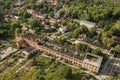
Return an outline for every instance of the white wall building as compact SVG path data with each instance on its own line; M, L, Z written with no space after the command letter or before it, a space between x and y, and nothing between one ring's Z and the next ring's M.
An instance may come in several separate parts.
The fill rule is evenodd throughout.
M27 47L24 51L23 49L23 53L27 56L30 56L28 55L33 54L37 51L35 49L31 47Z
M97 28L97 24L96 23L83 20L74 20L77 22L81 25L85 25L88 29L93 28Z

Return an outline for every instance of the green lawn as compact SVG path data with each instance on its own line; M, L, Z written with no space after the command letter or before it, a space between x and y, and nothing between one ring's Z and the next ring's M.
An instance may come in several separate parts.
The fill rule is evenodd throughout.
M48 58L44 56L38 56L38 57L31 59L30 58L30 62L25 68L21 69L18 73L15 73L15 72L20 66L24 64L24 63L17 66L7 72L0 75L1 76L5 76L4 77L4 79L2 79L2 77L1 78L1 80L7 80L7 79L12 80L70 80L68 79L77 80L81 80L81 78L85 77L89 79L92 78L93 80L97 80L94 77L88 74L86 74L79 71L81 70L77 70L73 68L66 66L68 65L63 64L56 60L52 58Z

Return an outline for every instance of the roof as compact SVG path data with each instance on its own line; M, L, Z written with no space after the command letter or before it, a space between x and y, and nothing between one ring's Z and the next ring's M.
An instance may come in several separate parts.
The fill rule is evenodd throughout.
M28 47L23 50L27 52L30 53L34 50L36 50L32 47Z
M87 53L83 61L84 62L88 63L95 66L100 67L102 62L103 57L96 55L88 53Z
M35 33L35 30L31 29L29 29L29 32L33 34Z
M40 3L44 1L45 0L38 0Z
M23 25L22 30L27 30L28 29L25 25L24 27Z
M10 18L14 15L10 14L6 14L5 16L4 14L4 18Z
M71 47L69 44L66 46L61 45L54 42L47 41L49 42L45 42L44 46L51 49L59 52L63 54L65 54L71 57L73 57L77 59L82 60L84 59L85 53L83 52L81 52L79 51L76 56L75 54L75 50L72 48ZM68 52L64 52L64 49L68 50L66 51Z
M83 20L80 20L80 23L83 23L91 25L96 25L96 23Z
M63 33L64 33L68 31L68 28L65 26L63 26L58 29Z
M83 40L85 42L95 46L103 49L110 50L111 48L106 46L102 44L100 44L96 42L94 42L96 41L92 39L87 37L84 37Z
M96 23L88 21L83 20L79 20L75 19L75 21L79 23L80 25L84 25L88 28L96 27L98 25Z

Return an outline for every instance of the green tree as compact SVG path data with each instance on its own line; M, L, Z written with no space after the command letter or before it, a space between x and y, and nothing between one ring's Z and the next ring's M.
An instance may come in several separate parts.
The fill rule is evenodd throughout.
M19 35L17 34L20 34L20 30L21 29L17 28L15 30L15 37Z
M32 29L39 29L39 30L44 26L35 19L30 19L29 22L30 26L31 24Z
M96 49L94 49L91 53L98 55L98 54L102 54L101 50L98 48Z
M80 51L80 44L76 44L75 47L75 49L77 52Z
M110 30L113 34L113 35L118 36L120 36L120 20L118 20L112 27Z
M31 15L26 11L23 13L23 17L26 18L30 18Z
M116 45L113 50L117 51L115 52L120 52L120 45Z
M87 46L87 47L85 51L86 52L91 53L92 49L91 47Z
M113 39L107 37L103 37L102 41L104 45L108 45L106 46L110 47L114 46L115 43Z
M11 22L11 26L10 30L14 32L16 28L21 28L20 21L16 20L15 20Z
M72 75L72 72L71 68L63 66L64 67L59 68L61 69L54 74L56 74L55 78L58 78L55 80L67 79L71 79Z
M91 38L92 38L97 35L96 30L95 28L90 28L89 33L87 33L87 36Z
M74 38L78 38L79 36L79 30L75 30L73 33L72 37Z

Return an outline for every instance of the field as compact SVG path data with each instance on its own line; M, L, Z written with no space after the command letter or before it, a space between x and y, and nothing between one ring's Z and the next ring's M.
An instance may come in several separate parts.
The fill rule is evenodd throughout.
M68 66L51 57L47 56L47 57L44 55L37 55L35 58L27 59L23 61L17 65L16 65L11 68L7 69L2 73L0 73L0 79L3 80L70 80L68 79L77 80L81 80L83 78L89 79L92 78L93 80L97 80L94 77L81 71L82 70L78 70L74 68Z

